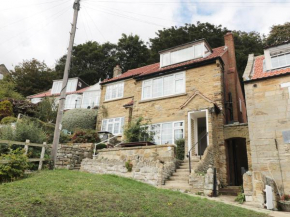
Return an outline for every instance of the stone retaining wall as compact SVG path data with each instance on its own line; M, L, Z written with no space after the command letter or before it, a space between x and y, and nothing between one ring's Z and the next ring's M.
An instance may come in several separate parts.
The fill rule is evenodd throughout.
M159 145L157 146L133 147L128 148L124 148L104 149L99 151L97 156L93 159L84 159L81 164L81 171L100 174L113 174L135 179L146 183L151 184L156 186L164 184L165 180L169 178L176 168L177 161L175 159L175 146L171 145ZM124 164L129 161L133 164L132 172L128 172L128 171Z
M59 144L57 155L56 168L58 168L73 169L78 170L83 159L86 158L92 158L93 152L93 147L94 147L93 143L69 143L65 144Z

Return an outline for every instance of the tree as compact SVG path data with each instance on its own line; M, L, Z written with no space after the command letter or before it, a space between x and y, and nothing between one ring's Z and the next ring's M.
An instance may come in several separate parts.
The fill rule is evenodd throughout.
M73 47L72 56L71 67L69 77L79 77L83 80L90 85L97 83L100 79L104 79L108 77L111 77L113 73L113 68L117 65L116 55L117 49L116 45L107 42L102 45L96 42L90 41L83 44L78 45ZM66 59L66 55L62 56L56 64L55 70L60 74L63 73L65 66Z
M228 32L227 28L222 27L221 25L217 26L209 23L203 23L197 22L197 24L185 24L185 26L175 27L177 26L172 26L171 28L160 30L156 33L157 37L149 39L150 40L151 56L151 61L155 62L159 62L159 51L186 43L205 38L213 48L225 45L224 44L223 36Z
M237 65L237 69L239 73L240 78L242 78L248 59L248 55L253 53L256 55L254 56L263 54L263 39L258 32L248 32L250 33L239 31L233 31L234 38L235 42L236 60Z
M290 22L287 22L282 25L273 25L271 28L271 30L267 38L266 39L266 45L268 46L275 45L287 42L290 42Z
M131 35L127 36L126 34L122 34L122 37L119 39L117 49L118 49L117 58L118 61L120 65L124 72L130 69L132 69L144 66L150 63L150 54L149 50L146 45L140 38L138 35Z
M1 102L0 103L0 120L1 120L6 117L11 116L13 116L13 107L10 101L6 100L5 100Z
M15 66L14 71L13 69L11 73L13 81L16 85L15 87L16 91L25 96L31 95L37 93L50 89L52 84L53 80L59 78L59 76L43 62L41 62L35 59L31 59L33 60L26 60L19 64Z
M55 123L57 114L57 107L54 102L54 99L44 98L41 102L37 104L36 110L36 114L35 116L42 121L48 123Z
M16 92L16 85L10 78L12 77L6 76L5 76L3 80L0 80L0 100L8 98L19 99L23 99L23 96L20 94Z

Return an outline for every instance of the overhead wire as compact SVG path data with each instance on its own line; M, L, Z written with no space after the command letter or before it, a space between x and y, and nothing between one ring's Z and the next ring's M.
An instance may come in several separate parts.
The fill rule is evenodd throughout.
M57 2L63 1L65 0L56 0L52 1L46 2L31 4L27 4L22 6L7 8L5 8L0 10L1 11L13 10L21 8L29 7L37 5L41 5L46 4Z

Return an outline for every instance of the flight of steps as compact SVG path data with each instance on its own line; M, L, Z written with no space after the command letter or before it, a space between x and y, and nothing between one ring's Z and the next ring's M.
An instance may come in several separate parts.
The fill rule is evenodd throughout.
M239 186L229 186L219 189L219 193L220 195L224 195L237 196L241 191Z
M184 160L180 165L176 171L169 179L170 180L166 180L165 185L161 187L163 188L166 189L176 190L184 192L190 192L192 188L189 184L189 164L188 160ZM191 166L192 170L194 170L196 165L197 165L197 162L199 162L199 158L195 157L194 156L191 162Z

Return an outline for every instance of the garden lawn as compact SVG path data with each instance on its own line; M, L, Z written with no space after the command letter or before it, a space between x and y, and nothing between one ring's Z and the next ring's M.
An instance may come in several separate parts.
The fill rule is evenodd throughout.
M95 216L117 216L121 217L126 216L156 216L160 217L167 216L172 216L176 217L185 216L204 216L208 217L212 216L216 217L225 216L234 217L232 216L252 217L265 216L265 215L237 207L224 204L197 197L193 197L182 193L159 189L133 180L110 175L98 175L66 170L57 170L53 171L43 171L22 180L0 185L0 217L13 216L39 216L43 217L50 216L56 217L61 216L78 216L82 217Z

